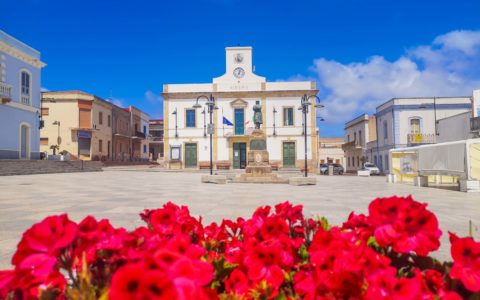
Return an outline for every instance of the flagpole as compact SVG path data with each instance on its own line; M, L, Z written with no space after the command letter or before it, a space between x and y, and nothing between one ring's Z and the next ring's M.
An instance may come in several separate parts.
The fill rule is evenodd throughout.
M223 106L222 109L222 123L223 135L225 138L224 125L224 115Z

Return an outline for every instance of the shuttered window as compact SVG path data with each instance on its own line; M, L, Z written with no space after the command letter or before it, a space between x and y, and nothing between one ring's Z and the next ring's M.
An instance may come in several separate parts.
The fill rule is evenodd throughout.
M79 111L79 127L82 128L90 128L91 126L91 110L81 109Z

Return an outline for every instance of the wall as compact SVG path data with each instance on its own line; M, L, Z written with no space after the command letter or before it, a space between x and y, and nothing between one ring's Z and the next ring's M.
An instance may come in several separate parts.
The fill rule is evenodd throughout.
M466 112L460 114L439 120L438 125L438 131L437 142L439 143L453 141L463 140L471 138L470 127L470 119L472 115L471 112Z
M76 131L71 130L79 126L79 114L77 101L66 100L55 100L56 102L43 101L42 106L44 108L48 108L49 112L48 116L42 116L44 123L44 128L41 129L40 134L40 138L48 138L48 145L44 145L40 146L41 152L45 152L48 154L52 154L53 150L49 147L57 144L58 130L60 130L61 143L59 151L67 151L76 157L78 153L78 144L76 135ZM52 123L56 121L60 121L60 127Z
M108 144L109 141L112 142L112 125L108 126L108 116L112 114L112 106L107 103L100 101L96 99L93 104L92 111L92 128L94 123L96 126L96 130L93 130L92 134L91 147L91 158L94 159L94 156L98 156L99 159L103 157L107 157L109 153ZM103 124L100 124L99 119L99 113L102 112L103 116ZM99 146L100 140L102 140L102 151L100 151ZM110 153L111 155L111 148Z

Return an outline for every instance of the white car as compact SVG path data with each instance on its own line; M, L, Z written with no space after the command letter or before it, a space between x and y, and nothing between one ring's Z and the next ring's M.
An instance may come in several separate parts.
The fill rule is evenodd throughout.
M369 162L366 162L364 165L363 169L366 170L370 171L370 175L380 175L380 171L378 167L374 164Z

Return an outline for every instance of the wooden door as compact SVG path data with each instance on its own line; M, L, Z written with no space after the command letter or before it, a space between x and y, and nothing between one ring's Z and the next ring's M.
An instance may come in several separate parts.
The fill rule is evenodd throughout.
M189 143L185 144L185 168L197 168L197 144L192 143Z
M283 145L283 167L295 167L295 143L293 142L284 142Z

